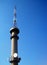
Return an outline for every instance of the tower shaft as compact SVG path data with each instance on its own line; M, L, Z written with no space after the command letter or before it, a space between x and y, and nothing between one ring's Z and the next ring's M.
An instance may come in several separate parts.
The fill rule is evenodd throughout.
M12 57L14 53L18 53L18 40L16 39L16 35L15 37L11 38L11 55ZM11 37L15 35L15 32L12 32L12 36Z
M18 42L19 36L18 38L19 29L16 27L14 27L10 29L11 37L11 56L10 61L11 65L18 65L18 62L20 62L20 58L18 56ZM15 57L14 54L17 54Z

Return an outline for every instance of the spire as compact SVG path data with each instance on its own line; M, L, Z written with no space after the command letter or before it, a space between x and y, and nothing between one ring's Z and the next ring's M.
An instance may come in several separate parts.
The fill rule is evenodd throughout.
M14 13L13 24L15 28L16 26L16 6L14 9Z

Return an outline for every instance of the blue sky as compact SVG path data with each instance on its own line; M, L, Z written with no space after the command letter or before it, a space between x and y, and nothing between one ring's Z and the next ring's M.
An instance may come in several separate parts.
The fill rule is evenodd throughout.
M47 65L47 1L45 0L0 0L0 65L2 65L2 63L5 65L10 65L9 60L10 55L11 51L11 46L10 33L10 29L13 25L13 13L14 7L16 4L17 12L17 25L20 31L19 35L18 46L19 57L21 57L21 63L20 61L19 65L30 65L28 64L33 65Z

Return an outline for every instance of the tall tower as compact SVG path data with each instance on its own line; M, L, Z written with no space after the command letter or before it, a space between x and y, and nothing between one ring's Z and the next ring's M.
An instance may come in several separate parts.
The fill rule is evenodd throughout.
M20 62L20 58L18 56L18 41L19 37L18 36L19 30L16 25L16 8L14 8L14 15L13 26L10 30L11 38L10 36L11 40L11 54L10 61L11 65L18 65L18 62Z

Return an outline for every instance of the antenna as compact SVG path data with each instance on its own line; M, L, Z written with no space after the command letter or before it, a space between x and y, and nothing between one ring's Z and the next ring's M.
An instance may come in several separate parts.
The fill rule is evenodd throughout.
M14 15L13 22L15 28L16 26L16 5L14 8Z

